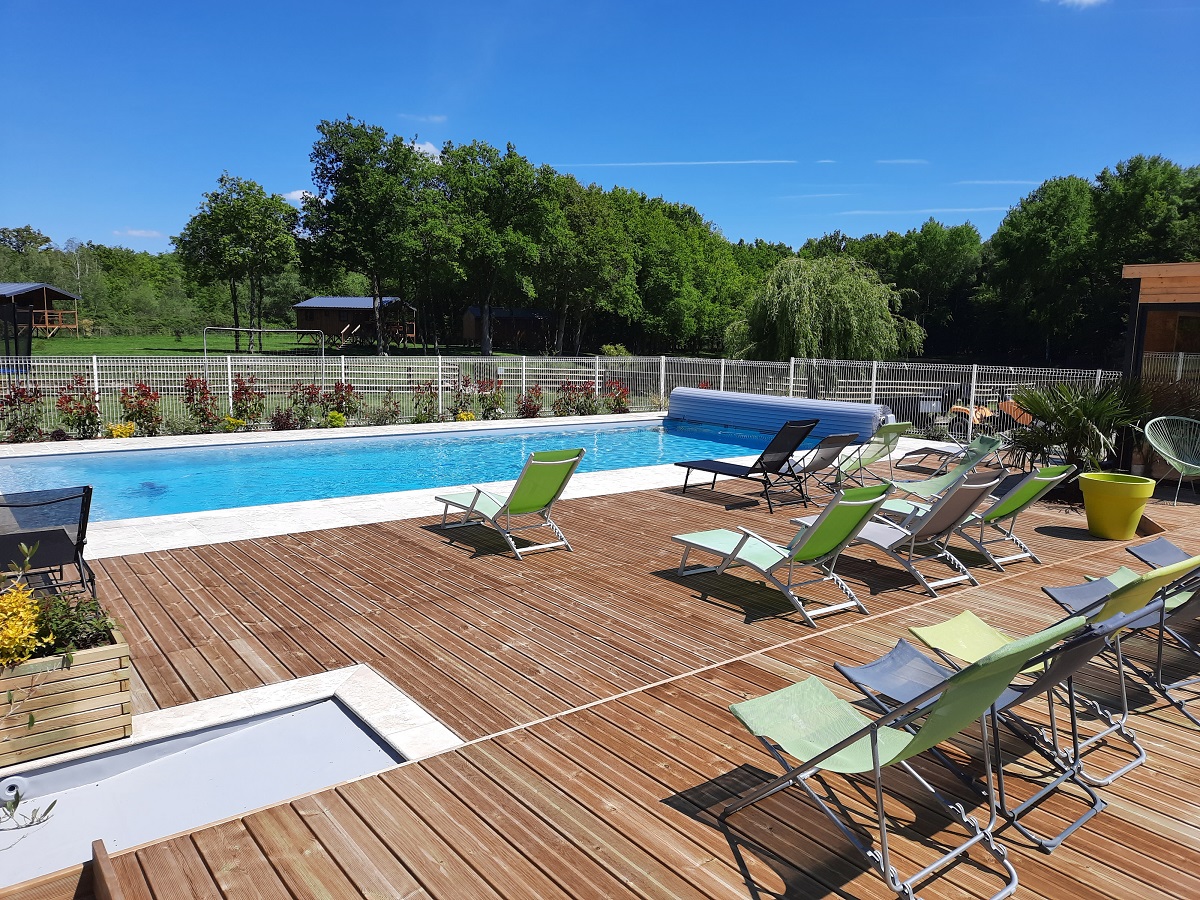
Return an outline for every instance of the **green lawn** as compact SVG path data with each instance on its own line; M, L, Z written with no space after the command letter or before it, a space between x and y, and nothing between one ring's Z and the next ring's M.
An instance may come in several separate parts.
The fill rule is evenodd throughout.
M75 337L61 334L51 338L34 338L32 350L34 356L198 356L204 353L204 340L202 335L186 334L178 338L169 334L138 336ZM266 335L265 352L270 355L294 355L311 356L319 353L319 349L309 344L297 345L293 334ZM233 336L228 334L209 334L207 344L209 353L230 354L235 353ZM326 355L375 356L372 346L353 346L334 351L327 343ZM469 356L478 355L478 347L440 347L442 355ZM422 355L422 349L410 347L406 350L392 349L391 356ZM246 352L243 338L242 353Z

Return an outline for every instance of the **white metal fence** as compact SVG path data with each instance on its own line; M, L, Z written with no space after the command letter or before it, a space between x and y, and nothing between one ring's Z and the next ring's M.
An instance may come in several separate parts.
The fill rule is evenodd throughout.
M1200 354L1178 353L1145 353L1143 357L1142 374L1143 379L1159 381L1200 381Z
M910 363L795 359L779 362L661 357L325 357L210 356L206 357L68 357L0 358L8 392L16 385L40 391L42 429L51 431L62 426L55 401L76 376L82 376L97 398L102 422L121 422L125 415L119 401L120 391L141 381L160 394L167 430L185 420L184 379L202 376L218 399L221 413L229 412L238 376L266 394L267 419L276 408L288 405L288 392L297 384L312 384L327 392L338 382L352 385L365 403L351 424L364 422L388 400L404 420L413 418L420 390L436 393L438 414L445 414L453 402L456 384L499 381L504 418L516 416L517 398L536 387L541 389L545 415L566 381L601 397L616 385L629 391L628 404L632 411L663 409L673 388L684 386L786 396L871 402L889 405L899 420L913 421L918 431L954 405L995 406L1019 386L1069 382L1096 386L1120 377L1115 371Z

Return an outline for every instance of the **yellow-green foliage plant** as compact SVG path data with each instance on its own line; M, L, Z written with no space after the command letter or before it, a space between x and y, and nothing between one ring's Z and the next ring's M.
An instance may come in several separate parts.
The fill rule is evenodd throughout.
M5 668L15 667L29 660L39 647L53 642L53 634L39 639L39 617L40 605L29 586L22 581L16 580L0 593L0 667Z

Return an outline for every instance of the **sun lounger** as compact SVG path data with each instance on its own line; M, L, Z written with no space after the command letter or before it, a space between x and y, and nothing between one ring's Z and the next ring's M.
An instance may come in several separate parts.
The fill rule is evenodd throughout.
M519 560L523 553L562 546L571 551L570 544L551 517L552 508L585 455L583 449L535 452L531 454L507 498L477 488L468 491L438 496L435 500L444 503L442 528L455 528L477 523L488 525L497 530ZM541 527L549 528L556 537L556 541L518 548L513 538L518 532ZM462 510L461 519L455 522L446 521L451 507ZM516 526L512 521L514 517L534 517L541 520Z
M748 466L712 459L696 460L674 463L685 468L685 480L681 493L685 493L692 470L702 471L713 475L712 484L713 489L718 475L754 481L763 484L763 494L769 510L773 512L772 492L782 487L789 492L804 489L798 477L785 470L789 460L819 422L815 419L788 421L773 438L756 461Z
M781 591L801 614L807 624L815 626L814 617L854 608L866 614L867 610L851 589L833 570L841 553L876 512L890 490L890 485L885 484L852 489L836 494L822 513L801 528L787 545L776 544L743 527L738 530L721 529L673 536L672 540L684 546L678 573L683 576L705 572L723 573L731 567L747 566L760 574ZM828 605L816 610L808 610L805 601L796 593L797 588L822 581L832 581L847 598L846 602ZM694 550L721 557L719 565L686 569L688 556ZM815 568L821 575L817 578L797 582L794 575L797 568Z
M8 569L10 565L24 563L19 545L36 546L27 575L37 584L51 590L68 589L76 586L89 590L95 597L95 576L83 555L85 545L92 493L91 486L76 487L7 494L0 497L0 569ZM77 577L67 577L67 567L72 567Z

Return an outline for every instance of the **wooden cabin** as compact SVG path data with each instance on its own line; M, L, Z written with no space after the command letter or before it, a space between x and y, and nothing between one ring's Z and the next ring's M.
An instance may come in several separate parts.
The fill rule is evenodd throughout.
M368 344L376 342L372 297L314 297L295 304L298 330L320 331L338 348L350 344ZM415 308L395 297L382 297L385 332L388 342L407 346L416 339Z
M1126 361L1126 372L1132 375L1142 374L1144 355L1149 353L1200 354L1200 262L1125 265L1121 276L1131 282L1131 304L1129 338Z
M549 344L551 315L540 310L492 307L490 311L490 321L494 346L510 350L529 352L542 352ZM463 315L463 340L470 345L480 345L482 337L482 318L479 306L470 306Z
M29 310L34 335L48 338L63 330L78 334L78 303L82 298L46 283L0 283L0 302Z

